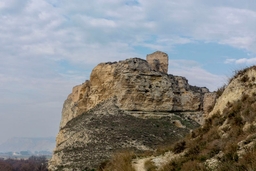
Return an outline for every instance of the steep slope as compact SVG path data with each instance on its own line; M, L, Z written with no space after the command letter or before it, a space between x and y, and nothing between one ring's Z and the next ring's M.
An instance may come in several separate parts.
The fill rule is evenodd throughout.
M176 141L193 129L199 126L203 119L203 111L202 110L211 106L215 98L214 94L210 93L207 88L201 88L189 85L187 80L183 77L170 75L157 69L165 67L151 67L147 61L137 58L133 58L122 61L109 63L102 63L95 67L91 73L90 80L80 85L73 88L73 92L69 95L63 106L62 117L55 150L49 166L49 170L81 170L87 168L96 168L103 162L111 157L111 155L117 151L124 149L131 149L138 151L154 150L157 146ZM167 62L157 61L157 65L165 64Z
M173 170L178 170L187 171L196 170L194 171L203 170L214 170L218 171L225 170L256 170L256 89L256 84L255 80L256 76L256 67L254 66L240 71L231 79L229 84L225 89L221 96L218 99L215 106L203 125L198 129L194 130L187 138L175 144L171 149L178 158L169 157L169 163L167 164L156 167L155 157L149 158L151 159L146 162L151 163L151 171L158 170L166 171Z

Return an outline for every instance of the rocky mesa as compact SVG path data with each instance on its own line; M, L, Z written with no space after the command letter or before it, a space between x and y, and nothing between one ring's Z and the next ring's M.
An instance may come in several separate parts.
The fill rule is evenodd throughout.
M102 63L98 64L91 72L90 79L86 81L82 84L74 87L72 92L64 103L63 108L59 132L56 139L56 147L52 158L49 163L49 170L82 170L88 168L96 168L102 163L111 157L112 154L123 149L131 149L138 151L154 150L158 146L171 143L178 140L202 123L204 119L203 115L215 104L216 97L216 93L210 93L208 89L189 85L186 78L179 76L175 76L167 73L168 69L168 54L158 51L147 56L147 60L136 58L131 58L123 61Z

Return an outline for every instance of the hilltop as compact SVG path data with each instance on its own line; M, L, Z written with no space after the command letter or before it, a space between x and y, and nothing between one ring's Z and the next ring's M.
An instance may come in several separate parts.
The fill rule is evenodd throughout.
M155 151L158 147L171 144L178 141L186 135L192 130L200 126L204 121L205 117L214 104L216 99L216 94L211 92L205 87L198 87L189 85L186 78L180 76L176 76L167 73L168 69L168 54L158 51L147 56L147 60L136 58L131 58L123 61L102 63L98 64L91 72L90 79L86 81L82 84L74 87L72 92L68 97L63 106L62 117L60 125L60 130L56 139L56 147L49 165L49 170L81 170L91 168L98 168L111 158L112 155L123 150L135 151L137 153L151 152Z

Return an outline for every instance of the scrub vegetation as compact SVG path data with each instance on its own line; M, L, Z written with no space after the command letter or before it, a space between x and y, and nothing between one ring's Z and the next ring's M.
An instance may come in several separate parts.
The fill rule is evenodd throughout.
M0 170L3 171L48 171L47 166L47 160L45 157L41 156L39 157L35 156L31 156L31 157L25 160L26 159L19 159L21 160L15 159L0 159Z

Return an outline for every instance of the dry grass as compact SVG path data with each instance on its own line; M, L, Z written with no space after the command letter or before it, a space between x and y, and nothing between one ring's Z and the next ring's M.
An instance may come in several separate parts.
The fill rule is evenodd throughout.
M156 171L157 169L157 168L151 160L148 160L146 161L144 166L147 171Z
M174 150L172 150L175 154L180 153L184 151L186 147L186 141L182 140L183 141L180 141L174 144L173 149Z
M132 166L132 159L136 157L135 156L133 152L129 151L124 151L126 152L116 153L110 160L110 161L103 163L98 170L101 171L135 171L133 167Z
M182 165L181 170L184 171L205 171L207 170L205 166L203 166L205 165L195 160L190 160L186 162Z
M256 159L256 149L254 149L248 152L244 155L242 157L240 160L240 165L249 170L256 170L256 161L255 163Z
M216 92L217 98L219 98L223 93L226 87L226 85L225 83L222 87L218 88Z
M238 70L234 71L234 76L233 77L229 79L229 83L233 80L240 76L246 76L244 77L248 76L245 74L248 70L252 69L256 70L256 66L250 66L252 67L247 67L241 70ZM245 82L243 81L247 79L242 77L241 81L243 82Z
M164 166L162 167L160 171L179 171L181 168L182 164L182 160L180 159L176 160L173 160Z

